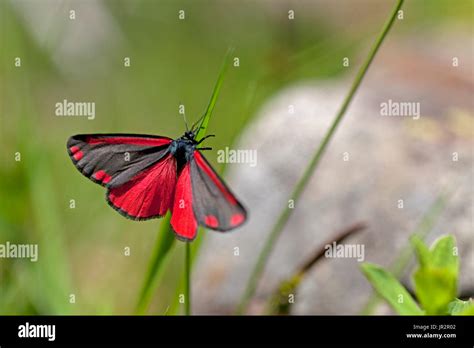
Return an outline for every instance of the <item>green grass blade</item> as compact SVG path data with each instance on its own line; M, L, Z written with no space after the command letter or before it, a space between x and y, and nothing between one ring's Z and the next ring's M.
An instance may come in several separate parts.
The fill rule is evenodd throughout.
M171 230L170 225L171 214L168 213L163 219L160 226L152 257L151 257L147 273L146 273L143 285L141 289L139 299L136 308L136 314L144 314L151 300L153 291L155 289L158 277L161 273L165 264L170 251L175 242L175 238L174 234Z
M234 50L233 48L229 48L227 52L216 82L213 92L206 111L203 116L198 129L196 135L195 139L198 141L204 137L208 126L209 121L214 109L222 86L225 74L227 70L231 56Z
M185 250L185 284L184 288L185 300L185 315L191 315L191 245L190 243L186 243Z
M455 299L457 291L457 281L456 274L449 269L445 268L427 267L421 267L416 270L412 277L415 288L415 293L419 302L428 315L444 315L448 313L448 304Z
M36 227L39 253L38 260L32 273L32 279L37 286L33 289L27 289L36 292L31 296L36 299L36 303L41 303L45 305L41 310L41 314L61 314L66 315L74 312L74 307L67 301L72 289L70 275L69 260L67 254L67 245L64 232L57 208L57 203L54 193L54 183L51 178L52 176L44 163L48 163L43 156L31 149L28 154L37 159L33 165L29 177L33 215Z
M373 287L390 305L395 311L401 315L423 315L423 312L412 297L408 292L391 273L385 270L381 267L377 265L368 263L365 263L360 266L363 272Z
M429 249L423 241L418 235L415 234L410 237L410 242L414 250L417 257L418 261L421 266L426 266L429 264L430 260L430 251Z
M185 293L185 289L187 281L185 277L180 276L177 285L176 283L175 295L172 300L167 313L169 315L176 315L182 313L186 313L186 301L183 307L179 300L179 295ZM198 255L199 250L205 237L204 233L203 235L204 228L200 227L198 230L198 234L196 238L192 243L186 243L190 245L190 253L189 257L190 263L190 269L192 272L192 266L196 259ZM187 283L191 285L191 282ZM191 293L188 295L191 297Z

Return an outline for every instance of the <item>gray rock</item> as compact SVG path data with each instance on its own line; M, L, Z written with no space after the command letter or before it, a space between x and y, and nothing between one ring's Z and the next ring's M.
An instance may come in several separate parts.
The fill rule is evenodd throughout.
M428 72L421 57L417 63L409 60L401 47L387 47L386 54L379 57L355 98L302 197L295 204L295 209L271 256L259 285L251 313L259 313L279 282L289 277L296 268L337 231L357 221L365 221L369 228L346 242L365 245L365 260L387 267L398 256L418 222L441 191L458 189L427 239L430 244L438 235L452 233L457 237L461 258L461 289L472 287L474 280L472 210L472 134L467 130L473 123L472 102L465 88L473 85L472 75L464 75L462 66L456 71L447 63L434 65L452 84L447 86L431 83L435 78L424 79ZM244 227L226 235L208 232L194 274L194 313L231 313L236 306L266 238L280 211L287 206L289 195L324 135L349 88L352 78L339 81L304 82L283 90L264 105L255 121L239 141L237 149L257 149L259 163L253 168L245 164L229 164L228 182L250 211L250 219ZM360 263L352 258L322 259L307 275L297 291L293 314L358 314L372 292L371 287L359 270ZM421 117L416 120L411 117L382 116L380 104L389 100L400 102L420 102ZM389 58L395 50L401 55L395 63ZM403 279L408 283L413 264ZM388 307L381 306L378 313L388 313ZM458 152L459 161L452 160L453 152ZM397 208L398 200L403 200L403 209ZM289 113L289 105L294 105L294 114ZM239 247L239 256L234 255L234 247ZM345 152L350 156L348 161L342 160ZM415 68L418 76L409 73Z

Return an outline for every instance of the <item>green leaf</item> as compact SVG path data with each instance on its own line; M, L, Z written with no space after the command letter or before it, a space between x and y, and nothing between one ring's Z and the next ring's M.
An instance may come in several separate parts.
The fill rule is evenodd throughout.
M464 309L464 310L454 315L467 316L474 316L474 304L471 304L465 308Z
M431 265L434 267L446 267L450 269L455 272L457 277L459 266L459 259L457 253L456 242L454 236L450 235L446 235L441 237L436 240L431 248Z
M198 141L203 138L206 132L209 121L216 104L223 81L225 75L231 55L234 51L233 48L229 48L227 52L217 80L206 111L203 116L196 134L195 139Z
M433 244L431 248L427 251L425 244L417 242L415 237L413 240L420 263L419 267L415 272L413 276L415 287L415 293L420 303L427 313L433 315L448 314L448 305L456 297L459 266L459 262L456 250L456 244L453 236L448 235L438 238Z
M464 301L457 299L448 304L448 312L452 315L474 315L474 303L472 299L468 300L469 301Z
M364 263L360 266L363 272L378 294L384 298L396 312L402 315L422 315L424 314L412 297L408 292L391 273L388 272L378 265L368 263Z
M456 275L448 268L421 267L414 273L413 278L415 286L415 292L418 300L428 315L439 315L447 313L447 305L455 298L457 289L456 279Z

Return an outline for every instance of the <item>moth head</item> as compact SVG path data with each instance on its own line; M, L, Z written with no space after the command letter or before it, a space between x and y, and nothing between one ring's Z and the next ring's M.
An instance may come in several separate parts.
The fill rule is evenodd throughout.
M184 135L184 137L190 140L194 140L195 134L196 133L192 130L188 131L186 131Z

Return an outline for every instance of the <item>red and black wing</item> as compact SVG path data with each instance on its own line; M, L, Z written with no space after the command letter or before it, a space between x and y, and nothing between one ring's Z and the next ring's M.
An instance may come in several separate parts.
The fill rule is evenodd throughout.
M198 224L214 230L221 231L227 231L240 226L246 221L247 215L246 211L224 182L218 175L200 152L197 149L194 153L194 158L189 162L192 187L192 199L194 214Z
M119 186L127 182L136 175L155 163L161 160L167 153L168 146L172 142L171 138L148 135L116 134L85 134L72 136L67 143L68 152L76 168L84 175L93 181L99 184L110 188Z
M144 220L164 216L168 210L172 208L173 201L177 178L177 167L175 158L168 152L161 160L136 175L129 181L119 186L107 189L107 201L113 208L126 217L135 220Z
M70 138L67 145L70 156L78 170L93 181L107 187L107 201L113 208L126 217L135 220L143 220L162 216L171 208L176 182L176 161L167 148L173 140L169 138L147 135L111 134L93 134L89 135L77 135Z

